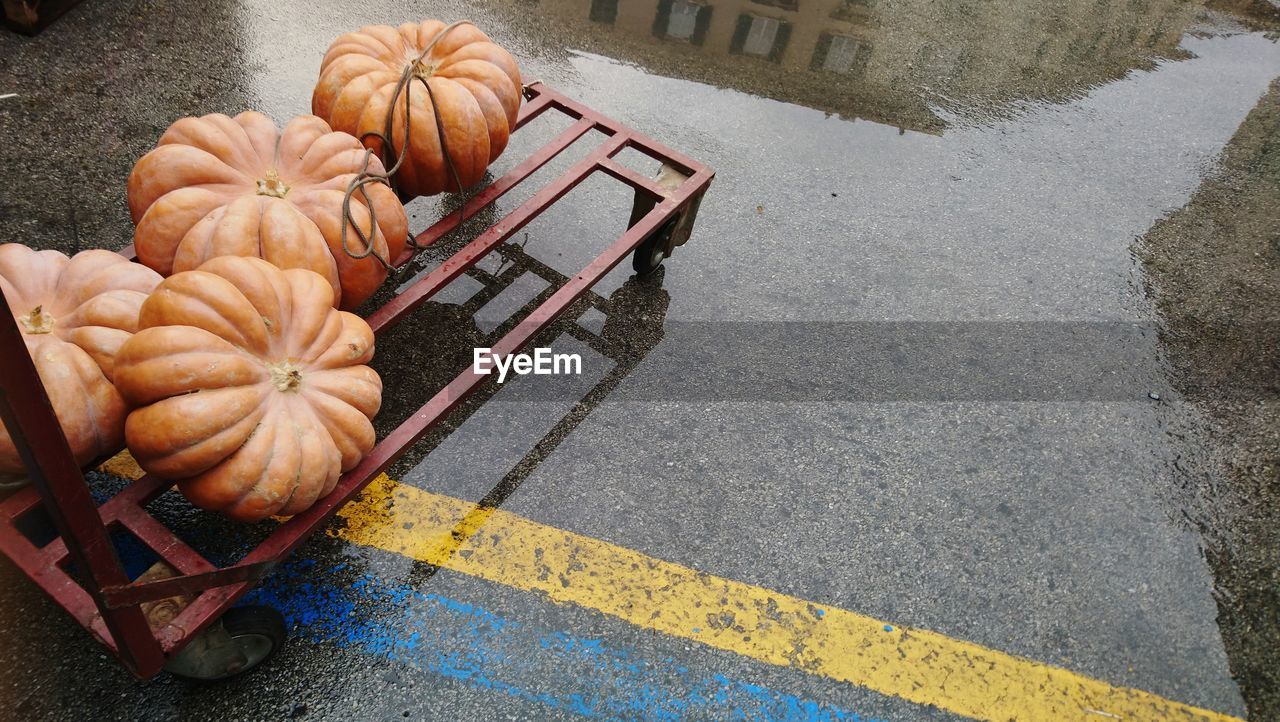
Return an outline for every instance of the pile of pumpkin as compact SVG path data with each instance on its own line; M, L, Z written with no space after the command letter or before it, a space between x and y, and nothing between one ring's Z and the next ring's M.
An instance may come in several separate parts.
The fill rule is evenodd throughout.
M353 310L374 293L410 240L402 200L474 186L508 143L523 93L515 60L472 24L428 22L369 27L338 37L324 57L310 115L295 118L281 131L261 112L178 119L136 164L127 183L138 264L107 250L86 250L72 257L15 244L0 245L0 284L77 462L84 466L126 445L143 470L173 481L192 503L246 522L304 511L334 488L341 473L355 467L376 443L372 420L381 405L382 380L367 364L374 354L374 332ZM25 471L11 438L0 423L0 481L16 482Z

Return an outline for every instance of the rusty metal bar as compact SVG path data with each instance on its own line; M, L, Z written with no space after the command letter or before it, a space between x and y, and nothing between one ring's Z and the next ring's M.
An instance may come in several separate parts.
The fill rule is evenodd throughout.
M166 626L156 632L156 636L163 648L166 654L173 654L180 650L217 620L227 609L252 588L250 582L243 582L238 584L211 589L203 593Z
M0 516L6 517L10 519L17 519L30 512L41 504L39 493L34 487L26 487L15 492L0 503Z
M553 107L551 102L554 94L547 93L545 87L537 81L525 88L526 102L522 103L517 115L515 127L510 131L513 133L523 127L529 122Z
M553 182L541 189L491 228L482 233L444 262L375 312L367 320L376 334L397 321L447 285L551 205L581 183L595 168L600 159L608 157L623 148L626 138L616 134L602 143Z
M56 416L7 300L0 290L0 347L9 350L0 356L0 415L44 503L45 508L62 538L66 540L77 570L88 582L88 593L100 611L121 659L138 676L150 676L164 666L164 655L141 610L137 608L113 610L105 605L101 590L110 585L128 584L129 580L114 548Z
M451 213L414 238L415 242L419 247L430 245L454 230L530 176L592 129L595 124L587 119L579 119L528 158L520 163L505 175L467 201L460 219L458 213ZM406 248L394 265L401 266L411 259L416 249Z
M652 179L642 175L610 158L600 160L600 168L613 177L631 186L636 190L646 194L654 199L663 199L670 193Z
M143 508L134 506L130 508L128 514L121 514L118 518L121 525L147 546L158 556L165 560L179 573L189 575L205 573L214 571L218 568L194 550Z
M0 526L0 549L16 566L68 612L76 621L88 629L96 622L102 631L95 636L115 652L116 644L110 633L102 626L100 614L94 599L60 566L50 562L12 525L4 524Z
M97 511L103 523L108 526L117 523L129 526L131 521L147 513L144 507L173 485L172 481L160 479L152 475L147 475L132 483L101 506ZM212 565L192 550L193 559L187 559L180 556L170 560L172 566L180 571L188 567L205 567L212 568ZM68 554L64 539L54 539L45 549L44 553L55 561L62 559ZM134 532L143 542L150 542L140 533ZM151 547L163 546L163 540L159 540Z
M213 588L258 581L275 567L274 560L254 563L242 563L220 569L196 573L190 573L149 582L107 586L103 590L103 597L107 606L116 609L180 595L192 595Z

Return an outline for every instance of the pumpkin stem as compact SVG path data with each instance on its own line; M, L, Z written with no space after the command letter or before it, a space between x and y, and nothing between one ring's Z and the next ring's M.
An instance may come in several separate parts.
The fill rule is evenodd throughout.
M414 68L413 75L424 81L427 80L433 76L437 68L435 64L424 62L418 62Z
M257 194L278 198L284 198L291 188L279 178L277 171L274 168L267 171L265 178L257 180Z
M43 310L43 305L39 305L27 314L19 318L20 323L26 330L27 334L44 334L51 333L56 322L55 318Z
M289 361L284 361L268 366L272 384L279 392L296 392L301 385L302 377L300 370Z

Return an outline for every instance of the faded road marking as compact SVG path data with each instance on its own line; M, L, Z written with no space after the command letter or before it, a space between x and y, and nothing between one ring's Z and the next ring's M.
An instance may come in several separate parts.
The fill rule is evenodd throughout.
M515 515L401 484L382 475L339 513L346 526L329 530L338 538L400 554L441 567L601 612L639 626L775 665L789 667L979 720L1096 720L1117 718L1137 722L1163 720L1240 721L1235 717L1175 702L1137 689L1118 687L1063 669L920 629L905 627L697 571L600 540L550 527ZM122 455L103 467L122 476L138 476L136 464Z
M1111 715L1126 720L1232 720L1230 716L1177 703L1140 690L1117 687L1062 669L923 630L902 627L837 608L816 604L758 587L706 574L602 541L547 526L507 513L396 483L384 476L374 481L362 497L338 512L348 525L332 532L343 539L396 552L425 562L599 611L637 625L776 665L787 666L979 720L1095 720Z
M844 709L719 674L706 675L671 657L644 657L634 650L496 614L483 608L359 571L360 564L322 567L309 559L296 559L282 566L247 598L252 603L267 604L281 611L303 637L415 667L475 688L591 718L669 721L724 718L797 722L875 722L879 721ZM316 579L341 580L335 584L317 584Z

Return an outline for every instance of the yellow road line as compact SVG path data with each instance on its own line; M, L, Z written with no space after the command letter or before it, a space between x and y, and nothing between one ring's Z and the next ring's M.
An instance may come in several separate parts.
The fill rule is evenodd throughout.
M979 720L1131 720L1237 720L1230 716L1171 701L1137 689L1118 687L1062 669L921 629L901 627L855 613L700 572L603 541L550 527L509 513L400 484L383 475L338 513L345 523L329 533L345 540L393 552L472 576L592 609L644 628L687 639L767 663L790 667ZM127 465L113 461L122 473Z

